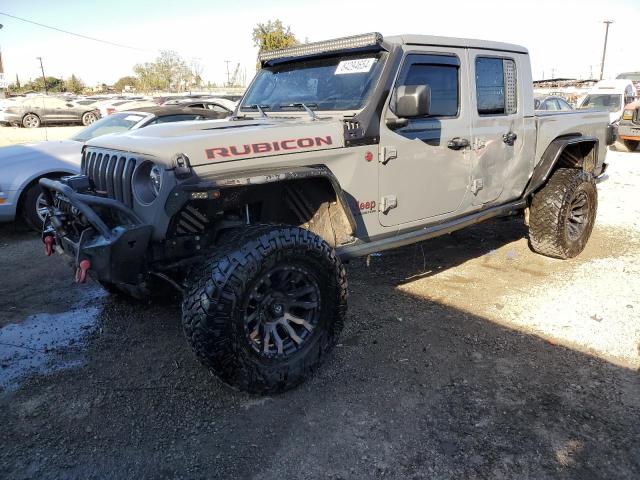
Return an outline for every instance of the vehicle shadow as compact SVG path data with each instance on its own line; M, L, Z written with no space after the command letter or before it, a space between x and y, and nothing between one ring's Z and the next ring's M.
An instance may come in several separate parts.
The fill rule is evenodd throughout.
M492 253L507 244L527 237L527 228L524 224L522 215L501 217L446 235L405 247L387 251L372 256L366 261L369 267L364 274L374 276L380 281L395 285L400 285L422 278L426 278L455 267L471 259ZM355 260L355 264L363 260Z

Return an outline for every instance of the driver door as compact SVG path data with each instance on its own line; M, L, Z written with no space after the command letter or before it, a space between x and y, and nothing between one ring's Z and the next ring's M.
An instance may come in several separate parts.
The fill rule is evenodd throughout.
M460 208L468 188L472 157L470 149L470 125L468 92L468 75L464 49L430 47L429 52L411 51L405 57L395 87L406 85L428 85L431 92L430 111L428 116L408 119L406 125L396 128L382 121L380 139L379 185L380 201L379 221L384 226L393 226L416 222L425 223L454 212ZM392 97L388 109L393 112L396 99ZM387 118L394 115L387 113Z

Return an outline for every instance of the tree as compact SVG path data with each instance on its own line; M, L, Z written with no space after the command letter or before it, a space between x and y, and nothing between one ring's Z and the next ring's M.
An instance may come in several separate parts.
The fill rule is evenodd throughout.
M184 59L174 51L165 50L161 52L154 62L150 62L135 65L133 70L138 79L140 88L146 92L157 90L176 90L181 91L187 86L191 73Z
M120 92L125 91L128 86L130 89L137 90L138 80L136 77L130 76L126 76L119 79L114 85L114 90Z
M54 77L47 76L46 81L47 91L52 92L65 92L65 82L61 79ZM34 90L35 91L45 91L44 84L42 77L38 77L38 78L26 83L23 87L24 91Z
M78 78L73 74L67 80L65 86L67 91L76 94L81 94L85 87L84 83Z
M259 53L297 45L299 43L288 25L285 29L280 19L270 20L266 23L258 23L253 30L253 36L254 45L259 48ZM260 68L259 61L258 68Z

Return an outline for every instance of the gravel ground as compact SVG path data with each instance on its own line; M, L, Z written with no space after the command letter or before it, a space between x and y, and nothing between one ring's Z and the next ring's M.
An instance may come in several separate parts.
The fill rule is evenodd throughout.
M59 126L33 129L5 126L0 126L0 147L15 144L38 142L48 140L66 140L85 127L81 126Z
M640 234L637 194L640 189L640 154L611 152L609 178L599 184L600 204L596 228L584 253L571 261L558 261L536 255L527 248L526 231L519 218L498 219L442 238L372 257L369 267L362 259L349 264L350 298L348 322L339 347L315 376L296 390L274 397L257 397L235 392L219 384L193 357L181 335L178 306L168 303L141 304L103 295L94 284L76 287L62 257L44 258L37 237L14 227L0 227L0 371L0 478L261 478L536 479L559 478L640 478L640 395L639 362Z

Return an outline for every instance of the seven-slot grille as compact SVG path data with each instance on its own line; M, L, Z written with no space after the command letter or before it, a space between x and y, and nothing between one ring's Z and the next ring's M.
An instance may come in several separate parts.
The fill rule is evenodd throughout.
M97 193L116 199L128 206L132 208L132 191L131 189L133 172L136 164L136 159L131 157L126 156L118 152L109 152L97 151L90 149L86 149L83 156L81 168L83 173L91 179Z

